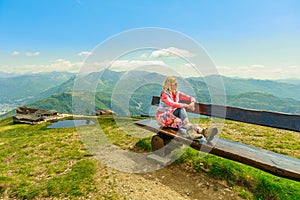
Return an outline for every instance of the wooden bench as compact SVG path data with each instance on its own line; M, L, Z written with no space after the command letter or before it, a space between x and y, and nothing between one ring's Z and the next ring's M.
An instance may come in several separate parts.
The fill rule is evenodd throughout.
M172 140L178 141L178 144L183 144L188 145L197 150L212 154L248 165L262 170L268 172L277 176L299 181L300 181L300 160L295 158L276 153L251 146L236 142L220 138L214 139L213 141L213 145L204 143L204 144L188 139L179 135L175 129L167 128L163 128L158 125L155 120L147 119L134 122L137 126L156 133L152 138L151 145L154 152L160 156L164 156L171 152L174 148L174 147L167 145ZM263 111L257 111L231 107L217 106L220 109L226 109L226 116L220 116L212 115L215 117L221 117L227 119L249 123L285 129L299 131L300 123L300 115L293 115ZM215 105L196 103L196 108L194 113L211 116L210 108ZM152 101L152 105L157 105L160 97L153 97ZM223 111L215 113L222 113ZM280 122L286 122L286 124Z

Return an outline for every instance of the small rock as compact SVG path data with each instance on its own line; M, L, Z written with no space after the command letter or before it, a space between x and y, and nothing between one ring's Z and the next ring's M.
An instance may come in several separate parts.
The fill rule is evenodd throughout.
M203 183L197 183L199 184L196 186L201 187L203 186Z

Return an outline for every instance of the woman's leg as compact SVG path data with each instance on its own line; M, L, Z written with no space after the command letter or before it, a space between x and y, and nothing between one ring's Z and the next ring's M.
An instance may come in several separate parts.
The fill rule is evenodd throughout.
M183 128L191 128L189 127L193 125L190 123L189 122L185 108L178 108L173 112L173 116L174 114L175 116L180 118L183 124ZM204 132L204 129L200 128L202 127L197 126L193 126L196 132L201 134L202 133Z
M183 124L182 127L184 129L181 129L182 133L182 134L186 135L191 138L195 139L198 138L200 138L204 135L200 134L203 132L203 129L197 126L195 126L190 123L189 122L185 108L177 108L173 113L173 115L180 118Z
M180 118L183 124L183 127L187 128L186 127L189 123L189 122L185 108L178 108L173 112L173 116L174 114L175 116Z

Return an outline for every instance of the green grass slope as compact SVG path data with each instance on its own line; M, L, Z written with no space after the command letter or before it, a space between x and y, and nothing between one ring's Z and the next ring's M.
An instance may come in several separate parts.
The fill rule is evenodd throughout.
M47 129L48 123L37 125L12 124L12 119L8 118L0 121L0 198L15 199L39 199L43 198L54 199L80 199L91 197L101 197L105 199L126 199L125 194L119 194L117 182L112 182L110 177L118 175L108 173L106 168L89 153L80 139L78 132L75 128ZM185 166L214 179L223 180L240 196L245 199L300 199L300 183L295 181L277 177L245 165L211 155L200 157L197 151L189 148L174 164ZM300 133L234 122L227 120L219 137L241 142L294 157L300 159ZM115 118L107 117L96 118L107 137L112 143L127 151L144 152L151 150L151 137L134 137L143 133L140 128L134 126L132 122L140 118L118 117L118 125ZM210 119L191 120L205 126L209 126ZM120 125L128 130L131 134L120 129ZM90 125L92 130L94 125Z

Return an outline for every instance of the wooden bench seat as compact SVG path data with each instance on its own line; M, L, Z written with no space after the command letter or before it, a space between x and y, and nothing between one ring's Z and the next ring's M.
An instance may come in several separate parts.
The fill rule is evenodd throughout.
M278 176L294 180L300 181L300 160L295 158L276 153L251 146L236 142L235 142L220 138L215 138L212 145L210 144L202 144L198 142L192 141L177 134L176 135L176 130L169 128L160 128L156 121L150 119L146 119L135 122L136 125L147 130L157 133L152 139L157 139L158 136L164 140L173 139L180 143L188 145L197 150L205 152L212 154L248 165L262 170ZM164 154L157 149L153 149L158 151L159 154Z
M136 125L142 128L157 133L152 138L152 150L157 154L163 156L172 151L173 147L171 149L165 148L171 139L183 144L188 145L197 150L209 153L254 167L278 176L298 181L300 181L300 160L295 158L276 153L244 144L220 138L213 139L212 144L203 143L205 144L194 141L177 134L177 131L171 128L161 128L155 120L147 119L135 122ZM231 107L209 105L209 104L196 103L196 109L192 112L199 114L227 119L266 126L296 131L300 131L300 115L293 115L263 111L250 110ZM159 97L154 96L151 105L157 105L159 101ZM212 106L216 109L213 114L211 111Z

